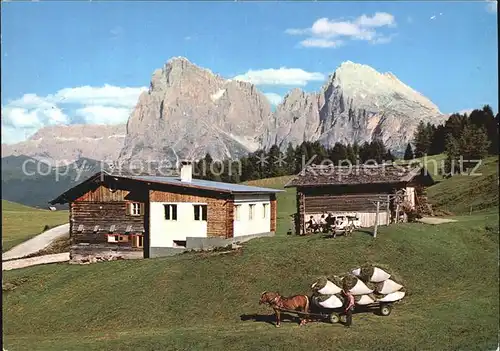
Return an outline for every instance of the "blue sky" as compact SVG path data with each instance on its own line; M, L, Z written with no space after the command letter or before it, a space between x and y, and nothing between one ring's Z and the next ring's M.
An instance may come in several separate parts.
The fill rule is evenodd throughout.
M489 103L498 112L498 78L497 13L492 2L174 2L42 2L7 2L2 4L2 136L4 143L22 140L44 125L63 123L124 123L140 92L148 86L152 72L174 56L185 56L191 61L229 78L254 70L275 74L275 82L263 79L259 87L263 92L283 95L296 85L308 91L317 90L325 82L317 77L327 76L346 60L369 65L381 72L391 71L402 81L431 99L445 113L480 107ZM280 68L297 69L275 71Z

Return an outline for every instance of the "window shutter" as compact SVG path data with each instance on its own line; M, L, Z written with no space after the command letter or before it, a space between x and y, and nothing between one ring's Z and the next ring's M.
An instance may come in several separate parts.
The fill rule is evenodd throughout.
M177 220L177 205L172 205L173 218L171 219L176 220Z
M145 209L144 203L140 203L140 215L144 215L144 207Z
M170 218L170 205L164 205L165 219L169 220Z

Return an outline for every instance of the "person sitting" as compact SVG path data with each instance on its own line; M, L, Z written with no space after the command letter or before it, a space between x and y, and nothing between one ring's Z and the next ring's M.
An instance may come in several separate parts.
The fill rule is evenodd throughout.
M319 226L321 231L324 232L325 232L325 229L327 229L327 223L325 217L325 216L326 215L322 214L319 221Z
M316 221L313 216L310 216L310 220L308 222L308 229L315 233L318 229L319 226L318 225Z

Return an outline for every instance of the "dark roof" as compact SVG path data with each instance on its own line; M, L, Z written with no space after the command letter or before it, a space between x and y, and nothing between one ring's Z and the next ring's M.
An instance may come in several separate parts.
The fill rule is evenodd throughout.
M136 176L130 175L121 175L111 174L104 172L99 172L76 186L68 190L53 200L49 202L51 204L67 202L68 195L76 189L83 186L88 183L93 182L101 182L107 178L114 179L125 179L135 181L142 183L149 183L162 184L186 188L202 189L203 190L233 194L268 194L282 192L282 190L244 185L196 179L192 179L190 182L181 181L179 177L168 177L162 176L140 175Z
M379 165L362 165L344 166L322 165L313 165L307 166L304 170L289 181L284 187L299 187L304 186L308 187L334 185L350 185L373 184L383 184L406 183L421 175L428 177L427 181L434 182L424 167L414 165L410 167L392 164L383 164Z

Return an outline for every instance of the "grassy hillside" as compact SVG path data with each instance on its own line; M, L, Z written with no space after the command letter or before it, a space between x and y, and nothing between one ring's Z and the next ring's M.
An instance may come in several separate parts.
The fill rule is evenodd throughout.
M8 201L2 199L2 252L6 251L16 245L42 232L46 224L51 227L62 224L67 223L69 218L68 211L53 211L37 209Z
M474 172L479 175L456 175L448 179L446 179L429 188L428 195L435 208L445 210L457 214L473 212L498 207L498 158L494 157L490 157L483 161L483 164Z
M374 240L367 232L361 231L348 238L325 239L318 235L303 237L284 235L292 226L290 216L295 210L295 189L289 189L278 195L278 233L277 237L255 239L243 245L243 250L224 255L206 254L186 254L175 257L134 261L118 261L82 266L62 264L35 267L4 272L4 280L18 287L3 294L4 330L4 348L11 350L218 350L231 346L231 350L303 350L313 347L320 350L336 349L343 350L493 350L497 347L499 318L498 261L499 232L497 207L471 215L457 216L458 222L434 226L417 223L410 223L379 227L378 237ZM284 323L280 330L268 323L271 309L257 304L260 293L265 290L277 290L286 295L309 292L310 285L318 276L346 272L366 262L378 263L390 267L393 273L402 278L408 294L401 304L396 305L390 317L382 317L369 313L355 314L353 328L348 330L339 325L315 322L300 328L295 323ZM456 197L475 184L468 178L453 177L431 187L428 192L433 202ZM484 208L494 205L488 198L487 187L480 187L481 191L462 198L463 204L472 199L485 202ZM289 176L247 183L282 189ZM490 175L475 178L487 185ZM487 163L488 172L495 167Z
M86 266L66 265L50 265L5 272L4 280L18 285L17 289L3 294L4 346L10 350L161 350L185 349L194 350L219 350L231 344L231 350L303 350L312 346L317 349L362 350L416 349L463 350L492 350L497 346L498 316L498 215L493 213L466 217L460 222L441 225L407 224L380 228L377 240L360 231L349 238L325 239L319 236L303 237L291 236L256 239L246 244L241 253L213 256L206 254L187 254L176 257L135 261L120 261ZM300 329L295 323L285 323L280 330L268 323L255 321L255 315L265 318L272 311L257 304L260 293L265 290L278 290L283 294L308 293L310 284L319 275L345 272L367 261L383 263L403 278L409 294L405 301L397 306L388 318L368 313L354 315L354 328L347 330L340 325L312 323Z

